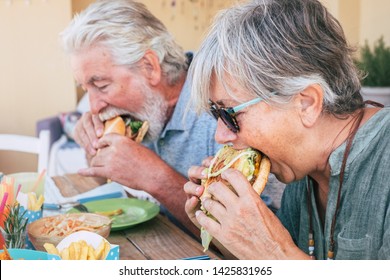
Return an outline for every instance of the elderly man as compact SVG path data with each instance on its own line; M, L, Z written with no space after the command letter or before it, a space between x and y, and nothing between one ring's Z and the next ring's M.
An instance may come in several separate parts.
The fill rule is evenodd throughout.
M185 213L184 208L186 196L181 187L188 180L186 176L189 166L200 163L203 158L213 155L220 146L214 141L215 123L208 114L197 116L193 111L185 114L190 94L187 78L187 70L192 58L191 54L185 54L160 21L149 12L143 4L128 0L112 0L93 3L84 11L75 17L61 35L65 51L70 55L72 67L76 81L89 95L91 111L84 114L77 124L75 130L75 140L86 150L90 163L90 167L79 171L81 175L104 177L135 189L146 191L161 203L184 227L195 229ZM142 146L129 138L113 134L103 135L103 121L118 115L129 115L135 119L148 121L150 126Z

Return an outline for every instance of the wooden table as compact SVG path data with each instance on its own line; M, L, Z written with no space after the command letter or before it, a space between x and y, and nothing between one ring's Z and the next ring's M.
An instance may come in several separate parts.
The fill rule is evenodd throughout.
M207 254L212 259L221 259L218 255L212 251L203 252L203 248L199 242L176 226L165 216L158 214L155 218L144 223L122 230L111 232L108 241L113 244L120 245L120 260L142 260L146 259L157 260L170 260L179 259ZM64 197L73 196L89 190L99 185L95 179L81 176L76 174L69 174L62 176L56 176L52 178Z

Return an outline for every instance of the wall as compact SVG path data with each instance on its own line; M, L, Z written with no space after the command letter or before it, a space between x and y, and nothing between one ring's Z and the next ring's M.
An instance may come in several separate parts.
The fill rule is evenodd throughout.
M383 36L386 43L390 46L390 18L389 14L390 10L390 1L386 0L320 0L340 22L344 29L347 38L350 43L351 44L357 47L364 45L365 41L372 45L380 36Z
M35 124L37 120L73 108L75 104L74 83L68 64L58 44L58 33L64 28L71 18L71 6L69 0L32 0L28 1L20 0L0 1L0 87L0 133L12 133L34 135L35 131ZM35 170L34 158L26 157L10 157L8 153L0 152L0 170L7 172L14 166L23 170Z
M183 0L178 0L174 1L170 0L164 0L160 1L152 0L141 0L149 9L156 16L166 25L168 29L175 37L180 45L186 50L196 50L205 34L215 14L222 9L230 6L237 1L233 0L199 0L195 1Z
M165 24L167 28L174 36L180 45L186 50L194 50L199 46L200 42L212 19L218 10L228 7L239 1L235 0L152 0L137 0L142 3L157 17ZM94 0L73 0L72 2L74 12L78 12L86 8L89 4L94 2Z
M380 36L384 36L384 39L387 44L390 45L390 1L386 0L360 0L361 6L359 21L360 31L359 29L360 43L362 46L366 40L372 45Z

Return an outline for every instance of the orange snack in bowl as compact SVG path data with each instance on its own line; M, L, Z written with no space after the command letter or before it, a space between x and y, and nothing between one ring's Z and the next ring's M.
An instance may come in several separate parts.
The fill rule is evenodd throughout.
M43 246L46 243L51 243L55 245L59 244L63 239L72 234L77 232L84 231L93 232L105 238L109 236L112 222L109 217L92 213L70 213L68 214L62 214L54 216L50 216L39 219L29 224L27 231L29 239L36 250L45 250Z

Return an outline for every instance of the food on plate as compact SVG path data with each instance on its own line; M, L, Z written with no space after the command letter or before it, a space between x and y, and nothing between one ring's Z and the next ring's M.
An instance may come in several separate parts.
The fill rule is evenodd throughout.
M86 214L79 215L66 214L62 215L52 216L46 217L46 220L41 229L40 234L48 236L66 236L74 232L81 231L81 230L94 231L110 223L106 220L96 220L88 219Z
M117 116L104 122L104 134L115 133L129 137L138 143L141 143L149 128L149 124L148 121L137 121L131 120L130 116Z
M260 195L264 189L266 185L270 171L271 165L270 161L267 156L256 150L251 148L236 150L232 146L226 145L216 153L210 165L207 169L207 178L201 181L205 189L200 199L202 202L205 198L209 198L212 196L208 191L208 187L214 182L221 181L233 190L229 183L221 178L221 174L228 168L233 168L242 172L252 186L255 191ZM212 239L212 236L203 228L201 228L201 234L202 244L206 252ZM213 217L204 208L201 204L201 209L207 216Z
M8 251L6 247L6 246L3 245L3 250L5 250L1 253L0 254L0 260L13 260Z
M85 240L80 240L72 242L68 247L64 248L60 251L51 243L45 243L44 246L45 250L50 254L54 254L60 256L62 260L104 260L108 254L111 247L109 243L103 238L100 243L96 249Z
M99 211L94 212L94 213L110 217L120 215L124 213L124 211L120 208L118 209L107 211L103 211L99 212Z

